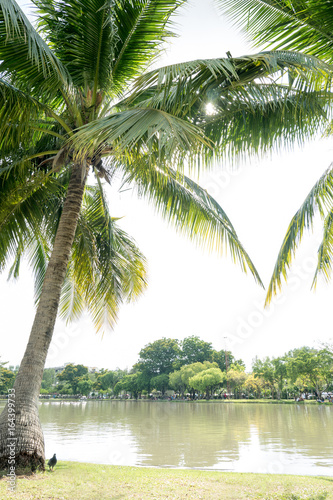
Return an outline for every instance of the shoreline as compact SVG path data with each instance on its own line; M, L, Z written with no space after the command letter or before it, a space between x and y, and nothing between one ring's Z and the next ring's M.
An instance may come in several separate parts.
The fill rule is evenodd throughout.
M53 472L46 471L32 475L23 475L17 477L15 493L8 491L8 480L4 476L0 481L0 498L24 500L43 500L49 499L76 500L139 499L143 500L164 499L183 500L183 498L197 500L244 500L248 499L283 500L333 500L333 478L329 476L303 476L283 474L266 474L210 471L206 470L119 466L64 461L60 459Z
M192 403L204 404L206 403L211 404L213 403L222 404L276 404L307 405L332 406L333 402L326 401L319 403L316 399L311 399L300 401L296 401L293 399L281 399L279 400L273 399L208 399L210 400L202 399L189 400L177 399L172 400L168 399L156 399L156 400L144 398L140 399L128 398L89 398L85 399L69 397L54 397L56 398L50 397L39 397L39 402L76 402L85 403L94 401L101 402L123 402L162 403L183 403L181 404ZM6 402L7 398L3 396L0 396L0 404Z
M282 400L260 399L232 399L226 400L216 399L204 400L206 399L188 400L175 399L177 400L159 399L154 400L148 399L139 399L129 398L125 399L117 398L91 398L82 400L78 398L39 398L39 402L60 402L64 401L69 402L89 402L93 401L104 402L134 402L157 403L196 403L201 404L205 403L232 404L232 403L239 404L290 404L301 405L303 404L331 406L333 403L326 401L324 403L320 403L315 400L308 400L300 401L281 399Z
M234 471L230 469L205 468L197 467L183 467L156 465L113 465L105 463L95 462L82 462L75 460L67 460L63 463L74 464L94 465L101 466L116 467L120 467L136 469L148 469L166 471L184 471L186 472L191 471L195 471L207 473L213 472L212 473L244 475L273 476L278 476L318 478L329 479L333 482L333 475L327 474L302 474L292 473L294 474L280 472L276 473L272 472L256 472Z

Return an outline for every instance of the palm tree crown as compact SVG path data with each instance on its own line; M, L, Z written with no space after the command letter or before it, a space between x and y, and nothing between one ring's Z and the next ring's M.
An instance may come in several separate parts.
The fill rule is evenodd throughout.
M245 27L257 43L278 49L303 51L303 57L314 56L329 64L333 63L333 5L331 1L325 2L320 2L312 0L302 0L295 2L284 0L273 1L267 0L252 0L246 3L239 0L220 3L222 8L227 10L236 23ZM266 302L268 303L281 287L283 278L287 280L288 272L305 230L312 228L315 215L319 214L323 221L323 238L318 250L318 260L313 282L314 288L320 274L328 281L331 276L333 256L333 195L332 184L333 168L331 164L310 191L299 209L292 218L278 256L268 290ZM324 121L326 126L325 133L331 135L332 123ZM331 104L329 99L328 103L329 109Z

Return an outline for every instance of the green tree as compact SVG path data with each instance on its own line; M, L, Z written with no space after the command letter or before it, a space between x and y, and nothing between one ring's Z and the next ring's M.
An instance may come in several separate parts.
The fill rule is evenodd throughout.
M217 368L217 364L207 361L202 362L204 363L198 362L187 365L182 366L180 370L173 372L169 377L170 385L175 388L179 386L183 395L186 390L192 391L192 397L194 397L195 388L191 384L190 380L197 374L205 370L213 368Z
M98 390L105 391L112 388L116 384L115 379L114 372L110 371L105 371L103 372L98 374L96 378L96 380L94 384L94 390Z
M115 395L119 395L123 391L129 392L137 400L143 389L142 384L141 375L140 371L135 373L129 374L124 375L115 385L114 390Z
M191 364L197 362L211 361L212 359L213 351L212 344L201 339L197 336L191 336L186 338L181 342L182 356L182 362L186 365Z
M78 365L68 364L63 371L58 374L57 377L59 381L69 385L72 390L72 394L78 394L78 385L81 379L88 374L88 368L83 365Z
M267 357L263 360L256 358L252 366L254 375L261 378L269 385L273 399L276 395L277 399L281 399L281 394L286 382L287 376L287 366L285 358L271 358Z
M311 388L316 392L317 396L321 396L321 392L325 390L331 382L333 363L333 358L331 354L324 350L319 350L307 347L303 347L290 351L286 356L286 366L290 379L294 383L306 392Z
M250 373L252 374L249 374L244 384L244 388L247 392L249 396L253 396L256 398L260 398L266 383L265 380L257 375L257 377L254 373Z
M59 394L71 396L77 394L75 393L77 392L73 393L73 390L70 384L65 382L62 382L58 384L57 389L57 393Z
M182 376L183 374L181 370L177 370L169 374L169 386L179 393L180 393L183 397L186 389L186 385L184 381Z
M211 360L216 363L222 371L226 371L228 366L229 368L232 364L236 363L236 361L234 357L230 351L220 350L222 351L216 351L214 350L212 354L212 358ZM241 360L239 362L243 363Z
M77 390L79 394L83 395L88 396L91 391L92 391L93 383L89 378L84 377L80 377L78 380L77 386Z
M43 373L43 377L41 385L41 388L45 391L49 392L53 392L54 391L54 387L56 383L56 374L54 369L52 368L46 368Z
M114 324L120 304L137 296L145 287L145 275L142 255L131 240L116 228L115 222L109 215L101 183L101 177L111 182L115 173L126 182L134 183L180 231L221 251L228 247L234 260L260 280L229 219L213 198L182 172L185 162L193 168L221 155L267 150L282 138L285 144L316 128L316 118L322 111L322 103L312 94L301 96L296 87L294 92L283 86L278 89L264 78L278 70L296 68L290 60L284 60L284 52L225 59L193 61L143 73L161 49L166 38L170 35L169 17L183 4L183 0L98 0L66 1L33 0L38 9L37 29L33 28L14 0L0 0L0 184L1 190L0 221L0 265L2 269L13 256L12 274L16 276L24 251L28 251L36 275L37 309L26 350L15 381L16 405L29 408L29 414L17 412L16 465L44 466L44 440L38 414L37 398L62 293L62 311L67 317L76 318L88 306L97 327ZM6 407L0 419L0 468L8 462ZM308 57L297 63L299 81L311 66ZM87 185L88 173L95 174L97 180L91 196ZM309 119L300 123L298 109ZM207 114L208 102L215 108L213 114Z
M272 358L272 363L274 367L275 381L276 379L277 387L277 398L280 399L282 394L282 392L285 388L287 381L287 372L286 361L284 357L280 357L276 358Z
M225 374L216 366L211 368L205 369L201 371L189 379L190 386L202 393L206 393L206 398L209 399L213 394L215 389L222 383L225 378Z
M248 3L241 0L230 0L224 1L218 0L223 10L228 10L234 20L251 35L258 45L290 51L289 56L296 61L307 55L316 57L332 65L333 60L333 13L330 2L307 0L292 2L288 0L280 0L276 3L269 0L252 0ZM311 230L315 215L319 214L323 222L323 238L318 249L318 260L313 282L315 287L320 274L327 280L331 278L333 250L333 165L331 164L309 192L303 203L292 218L281 246L270 282L266 299L267 304L281 288L283 279L287 280L287 274L306 229ZM325 127L328 135L332 135L332 124L326 122L327 114L323 113L321 128Z
M139 352L140 358L136 366L140 371L148 373L151 377L163 374L168 374L173 371L175 365L181 358L181 351L179 341L175 339L163 338L148 344Z
M105 391L109 390L112 391L117 383L123 376L127 374L126 370L117 369L112 371L108 370L103 370L103 372L98 373L96 379L94 383L94 390L100 391Z
M8 362L4 362L0 361L0 390L2 394L7 392L8 388L11 388L11 382L14 381L15 376L14 371L10 369L14 367L9 367L9 371L5 366ZM11 374L13 374L13 378L12 376Z
M16 374L17 373L19 369L19 365L13 366L15 365L10 365L9 367L9 371L10 370Z
M244 367L239 365L231 365L230 369L228 370L227 377L226 377L230 387L236 397L238 396L238 398L243 385L244 385L247 379L247 376L244 370Z
M3 394L8 394L8 389L12 388L13 386L16 374L12 371L8 369L3 366L0 366L0 393Z
M165 373L151 378L150 385L151 383L151 388L161 392L163 397L169 385L169 375Z

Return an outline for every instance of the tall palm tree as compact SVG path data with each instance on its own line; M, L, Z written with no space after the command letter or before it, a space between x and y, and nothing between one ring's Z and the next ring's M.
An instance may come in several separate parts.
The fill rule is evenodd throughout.
M99 328L105 317L110 324L114 322L118 306L124 300L136 296L145 286L144 261L134 243L118 229L107 210L100 178L112 182L114 174L135 185L179 231L221 252L227 249L244 270L249 269L259 284L260 278L225 212L210 195L184 173L184 165L193 171L217 158L240 153L264 151L284 140L300 140L322 122L325 100L322 96L322 75L329 70L323 63L313 78L313 69L318 67L311 58L304 58L296 64L282 52L260 54L233 59L197 60L144 73L170 33L170 17L184 2L180 0L33 0L39 15L37 30L32 26L14 0L0 0L0 161L1 189L0 216L0 266L14 256L13 273L18 272L21 255L28 250L36 274L37 308L27 347L15 383L15 453L17 466L44 467L44 444L37 403L46 357L61 299L63 313L75 318L86 304ZM6 467L8 454L8 406L0 416L0 467ZM292 84L276 86L274 76L278 70L293 74ZM94 188L87 185L88 174L95 175L98 181Z
M298 0L291 2L287 0L250 0L245 2L241 0L228 0L224 1L216 0L223 12L228 14L238 25L246 30L257 44L280 50L301 51L298 57L314 56L329 64L333 63L333 1ZM281 288L283 279L287 281L288 271L306 229L312 229L314 217L319 214L323 222L323 237L318 249L318 259L313 281L313 288L317 283L318 278L321 274L328 281L331 277L333 258L333 162L309 192L300 208L296 212L291 221L279 252L267 293L266 303L269 303L272 298ZM326 123L325 132L329 137L332 133L332 122Z

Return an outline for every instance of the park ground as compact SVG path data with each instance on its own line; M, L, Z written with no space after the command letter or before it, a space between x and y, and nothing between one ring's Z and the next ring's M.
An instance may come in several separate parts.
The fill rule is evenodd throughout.
M322 477L236 473L209 471L142 468L101 465L59 461L54 471L48 471L31 475L22 475L17 477L16 489L12 494L9 490L8 478L4 477L0 480L0 498L11 500L93 500L168 499L182 500L186 499L209 500L333 500L333 477Z

